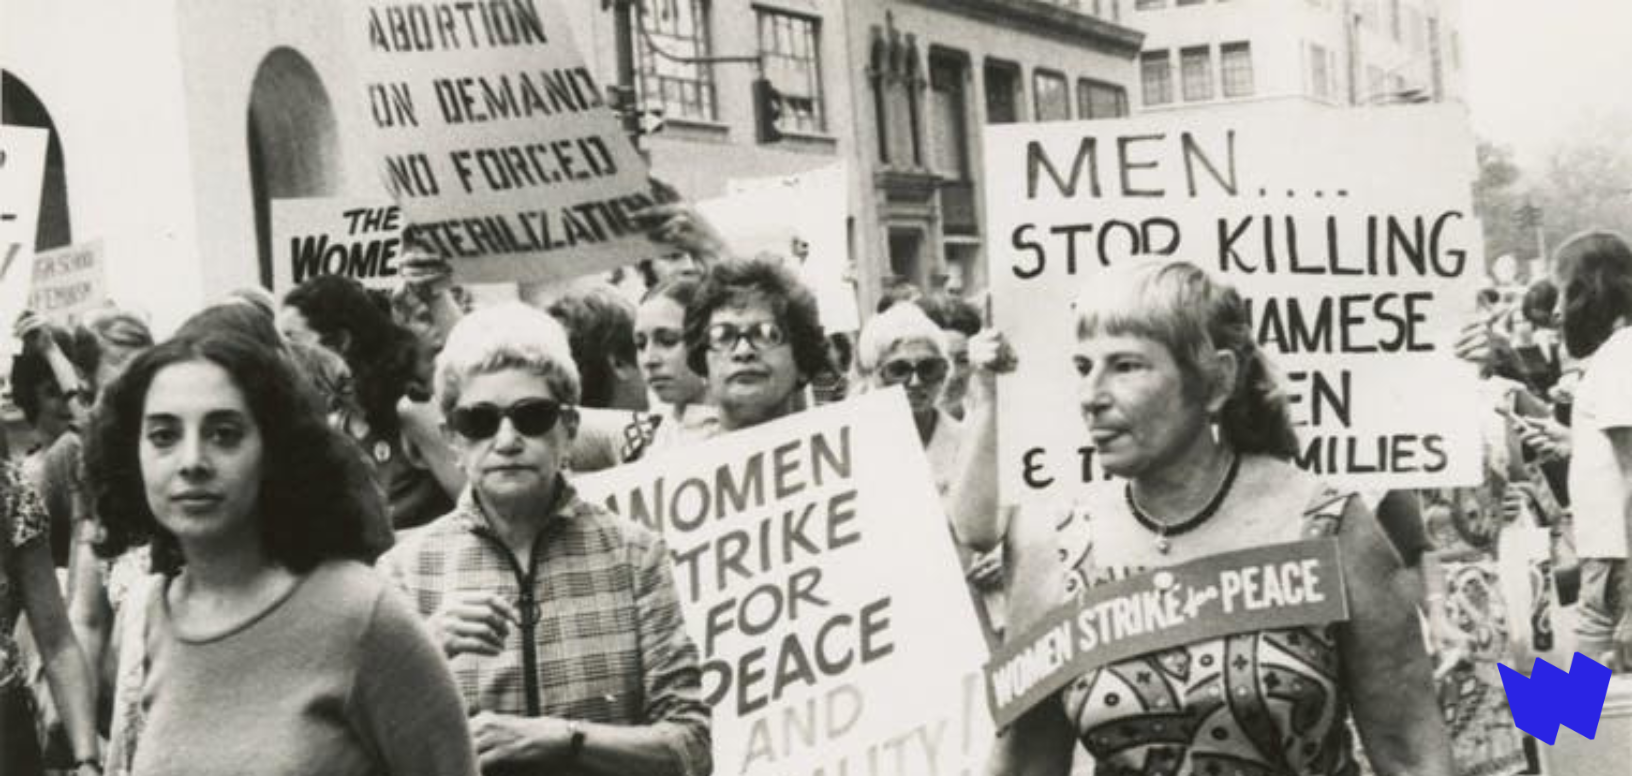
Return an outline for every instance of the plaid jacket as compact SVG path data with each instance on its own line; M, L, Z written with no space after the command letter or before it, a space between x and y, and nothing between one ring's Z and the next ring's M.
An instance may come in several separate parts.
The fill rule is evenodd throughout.
M655 533L580 499L563 479L562 496L534 545L530 569L523 569L495 533L468 488L451 514L402 535L397 545L379 560L379 567L406 591L423 617L430 617L453 592L472 589L501 592L522 612L523 626L511 629L503 653L495 658L462 653L449 662L470 712L556 717L608 724L651 726L663 733L683 774L703 776L711 772L710 708L701 700L699 652L684 628L668 549Z

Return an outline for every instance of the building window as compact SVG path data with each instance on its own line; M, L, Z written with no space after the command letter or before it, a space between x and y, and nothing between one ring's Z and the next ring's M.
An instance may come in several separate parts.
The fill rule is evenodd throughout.
M1169 53L1165 50L1142 52L1141 59L1142 100L1145 106L1155 106L1173 102L1173 93L1171 81L1171 66Z
M1332 69L1328 51L1325 47L1311 43L1308 47L1310 93L1314 96L1321 99L1331 99L1334 91L1332 81Z
M1166 0L1135 0L1135 9L1140 11L1160 9L1166 6Z
M1039 69L1034 71L1033 85L1036 121L1050 121L1067 120L1071 118L1069 93L1065 76L1058 72Z
M822 98L818 20L761 8L757 8L759 49L763 58L765 75L783 96L783 111L779 126L785 131L819 133L827 130Z
M1019 74L1018 67L1011 63L988 61L984 67L984 75L986 110L986 122L992 124L1012 123L1019 120L1018 100L1019 82Z
M1373 65L1366 67L1368 97L1373 101L1379 101L1385 93L1386 87L1386 72L1380 67Z
M1184 101L1203 101L1213 99L1213 83L1210 48L1206 46L1183 48L1180 53L1182 92Z
M1252 97L1255 91L1254 78L1251 50L1249 41L1221 44L1221 66L1223 85L1223 96L1227 98Z
M1128 103L1126 90L1120 86L1081 77L1077 83L1078 117L1082 119L1100 119L1124 117L1128 115Z
M1206 1L1204 0L1176 0L1176 6L1182 6L1197 5Z
M1389 4L1389 27L1392 38L1397 42L1402 41L1403 37L1401 4L1399 0L1388 0Z
M1450 57L1450 65L1453 70L1457 70L1461 68L1461 50L1459 32L1453 31L1448 34L1448 45Z
M669 2L640 4L639 22L642 33L635 39L640 95L643 104L657 103L668 116L712 121L717 117L716 94L711 64L704 62L678 62L657 52L683 59L698 59L710 56L708 0L669 0Z
M932 167L934 171L952 180L968 180L970 171L968 144L966 85L968 66L967 60L963 55L951 52L931 50L929 58L929 127Z

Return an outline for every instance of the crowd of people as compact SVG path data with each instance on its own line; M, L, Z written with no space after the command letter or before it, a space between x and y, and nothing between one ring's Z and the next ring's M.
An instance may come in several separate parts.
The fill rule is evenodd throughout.
M1467 489L1356 494L1294 467L1298 444L1277 370L1252 337L1247 305L1229 284L1190 263L1151 258L1099 277L1077 302L1071 353L1017 353L978 305L951 292L893 287L858 333L824 331L815 296L794 270L770 257L739 258L691 207L668 196L639 217L669 256L639 265L647 291L637 305L601 288L522 289L519 300L477 307L409 227L400 288L383 295L342 276L315 277L279 298L251 288L215 301L162 340L137 315L109 307L64 327L24 313L10 384L34 438L14 441L0 489L0 772L450 774L542 772L710 774L711 714L664 538L575 494L573 476L661 455L864 391L902 389L987 641L995 647L1088 588L1197 558L1311 536L1337 539L1349 619L1208 639L1102 666L1070 683L994 740L991 773L1063 773L1089 762L1102 773L1453 774L1515 731L1484 725L1500 706L1444 689L1480 679L1481 659L1543 653L1555 611L1530 615L1529 643L1517 643L1491 596L1501 534L1517 525L1550 533L1542 588L1578 605L1578 633L1556 635L1619 670L1632 669L1632 575L1626 570L1632 469L1632 396L1617 379L1632 367L1632 248L1612 233L1578 236L1515 304L1484 297L1456 352L1481 368L1489 410L1485 484ZM997 489L998 378L1022 358L1070 360L1085 431L1111 475L1048 515L1004 508Z

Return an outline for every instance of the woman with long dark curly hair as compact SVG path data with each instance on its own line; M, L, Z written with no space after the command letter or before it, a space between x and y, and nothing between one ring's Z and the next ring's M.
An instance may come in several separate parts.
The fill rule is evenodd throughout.
M106 394L87 449L90 482L107 535L98 550L109 558L143 542L151 546L154 571L164 576L143 602L147 633L140 692L143 720L129 769L138 773L474 774L474 751L463 731L464 708L442 658L410 608L362 561L370 555L364 520L377 496L365 465L328 425L289 361L274 350L238 335L218 333L169 341L138 357Z
M342 419L342 430L358 441L374 463L386 492L393 526L402 529L420 526L453 509L452 497L429 471L406 458L401 442L400 403L408 394L428 395L429 376L421 373L420 343L410 331L397 325L358 282L350 278L326 275L311 279L287 293L278 319L279 329L290 342L322 345L343 357L350 368L362 416Z

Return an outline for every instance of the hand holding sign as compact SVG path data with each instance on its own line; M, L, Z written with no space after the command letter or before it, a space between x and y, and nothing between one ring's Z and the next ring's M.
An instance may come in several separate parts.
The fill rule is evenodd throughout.
M986 399L995 398L997 376L1012 372L1018 367L1019 358L1001 331L986 327L968 341L968 357L975 376L971 381L973 395Z
M665 204L654 204L630 213L637 226L645 230L649 238L655 242L690 254L701 261L710 261L724 257L727 253L726 242L713 225L689 204L679 201Z
M18 318L14 326L14 335L24 346L25 350L42 353L46 353L56 348L55 340L50 336L50 324L48 320L30 310L24 310Z

